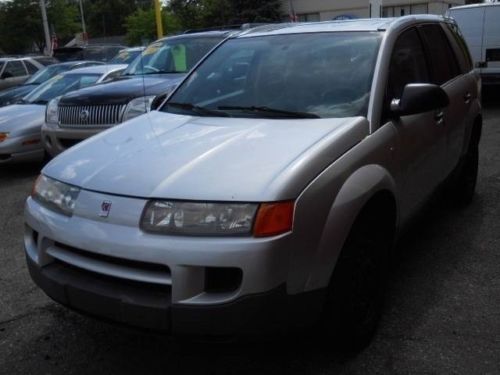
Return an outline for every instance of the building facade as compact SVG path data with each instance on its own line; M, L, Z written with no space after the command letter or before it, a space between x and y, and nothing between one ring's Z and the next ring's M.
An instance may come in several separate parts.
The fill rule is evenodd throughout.
M283 0L283 11L286 16L295 14L297 21L323 21L335 19L350 18L359 18L378 17L379 15L383 17L393 17L402 16L410 14L434 14L441 15L445 13L447 9L453 6L464 5L466 0L362 0Z

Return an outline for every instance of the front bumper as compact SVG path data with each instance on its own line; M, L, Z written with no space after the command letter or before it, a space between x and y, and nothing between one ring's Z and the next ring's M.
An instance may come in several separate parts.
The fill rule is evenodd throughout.
M149 290L139 285L129 285L55 263L41 269L28 257L28 266L31 277L46 294L57 302L81 313L115 323L182 336L231 338L237 336L250 336L282 333L292 328L299 329L307 326L316 320L320 311L312 312L313 307L320 308L319 302L325 297L323 291L310 292L292 296L287 295L285 285L260 294L246 296L225 304L204 306L192 306L180 304L171 304L169 290Z
M109 320L144 328L169 332L176 335L215 336L231 336L276 333L311 325L319 318L323 306L324 290L288 295L286 288L288 269L288 235L265 239L245 238L195 238L151 235L141 232L132 218L139 217L146 201L139 199L117 197L81 191L74 217L68 218L48 210L29 198L26 205L26 228L24 241L28 265L33 279L51 298L78 311ZM211 270L241 269L241 279L228 279L229 284L219 283L222 288L214 291L208 287ZM113 199L112 214L121 219L89 217L93 206L103 199Z
M39 134L26 134L28 135L13 136L0 143L0 165L18 162L40 161L44 158L44 153Z
M44 124L41 131L43 147L52 157L54 157L71 147L82 141L107 129L112 126L104 127L80 128L61 128L57 126L54 127Z

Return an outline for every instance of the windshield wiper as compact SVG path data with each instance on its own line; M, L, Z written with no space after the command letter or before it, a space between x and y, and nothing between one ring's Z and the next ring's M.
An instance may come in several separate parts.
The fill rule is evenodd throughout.
M25 102L31 104L45 105L49 102L46 100L38 100L30 102Z
M287 118L319 118L321 117L313 113L305 112L292 111L277 109L272 108L264 106L219 106L218 109L221 110L235 110L246 111L256 113L266 114L273 115L280 115Z
M190 111L198 115L205 116L231 117L228 113L222 111L216 110L214 110L207 108L195 105L191 103L168 102L167 101L166 106L170 106L179 108L181 109Z

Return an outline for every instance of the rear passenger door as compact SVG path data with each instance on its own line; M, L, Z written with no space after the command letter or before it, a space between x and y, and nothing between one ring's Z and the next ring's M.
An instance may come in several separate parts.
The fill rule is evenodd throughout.
M401 212L403 217L410 214L422 204L443 178L443 173L445 150L445 140L443 128L436 116L436 111L431 111L414 115L397 117L390 114L390 104L393 99L400 99L406 85L412 83L429 83L431 79L428 65L422 42L416 28L412 28L403 32L396 41L391 56L385 101L385 121L392 122L398 134L398 145L395 158L399 161L401 168L400 172L402 181L401 186Z
M458 164L463 146L463 142L465 129L474 91L470 77L463 73L456 55L442 25L435 23L421 26L418 28L424 42L431 73L431 82L442 87L448 95L450 100L449 106L443 110L443 121L440 125L445 133L446 141L444 158L444 177L451 173Z

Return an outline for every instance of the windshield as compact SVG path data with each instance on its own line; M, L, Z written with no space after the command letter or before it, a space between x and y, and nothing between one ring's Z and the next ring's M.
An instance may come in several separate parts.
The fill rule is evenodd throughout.
M3 62L0 62L0 71L1 73L4 63Z
M25 84L40 84L45 82L58 74L66 71L69 70L70 66L66 65L53 65L41 70L34 74L31 78L27 80Z
M64 75L58 75L38 87L23 99L23 102L35 104L45 104L54 98L65 94L71 91L74 91L91 85L96 83L101 76L97 74L66 74Z
M125 75L136 75L162 73L186 73L206 54L217 44L222 41L221 37L205 37L201 38L183 38L173 39L156 42L148 46L143 52L127 69Z
M137 56L139 56L142 51L142 50L138 49L136 50L123 50L118 53L109 63L112 64L129 64L134 61Z
M229 40L215 51L179 88L161 110L168 112L212 116L220 115L239 117L263 117L272 118L293 116L301 118L366 116L374 68L381 37L380 33L360 32L336 32L249 37Z

